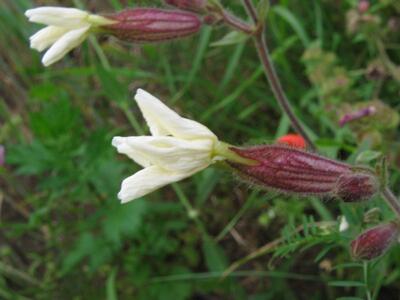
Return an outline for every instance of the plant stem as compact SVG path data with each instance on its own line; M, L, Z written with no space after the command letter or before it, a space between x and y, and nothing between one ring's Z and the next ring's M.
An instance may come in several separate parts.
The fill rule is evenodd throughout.
M316 149L314 144L306 132L302 124L296 116L288 99L284 91L272 61L265 38L264 24L262 24L258 18L257 12L251 0L243 0L243 3L249 15L252 19L257 29L253 34L255 44L258 54L263 66L265 74L275 96L283 111L286 113L290 120L292 126L305 140L311 150L315 150Z
M258 23L258 17L257 12L252 2L252 0L243 0L244 5L247 11L247 12L252 19L256 26Z
M400 203L397 198L390 189L389 187L385 187L382 191L382 193L381 193L383 197L386 201L387 203L397 215L399 219L400 217Z
M304 138L310 149L315 150L315 146L306 132L298 118L296 116L286 96L271 60L268 48L265 39L263 32L262 32L254 37L256 47L266 75L275 96L284 112L286 113L290 120L292 127Z
M252 35L255 31L255 28L244 22L240 19L230 13L225 10L221 12L224 22L228 25L232 27L236 30L242 31L244 33L248 35Z
M369 277L368 267L368 263L369 262L365 261L364 260L363 264L364 283L365 283L366 294L367 300L371 300L372 299L371 292L370 292L368 283L369 283L368 277Z

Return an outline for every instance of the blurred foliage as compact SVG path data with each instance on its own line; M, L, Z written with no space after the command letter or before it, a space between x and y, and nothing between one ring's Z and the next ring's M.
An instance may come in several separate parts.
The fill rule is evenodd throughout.
M0 299L9 299L367 299L397 299L400 292L400 247L395 247L385 256L369 264L352 261L348 252L348 242L363 229L382 220L393 219L393 214L378 196L368 204L352 205L309 197L301 199L247 188L245 184L237 184L225 169L210 168L183 182L167 187L126 205L121 205L116 198L121 180L138 170L138 166L111 148L111 138L116 135L139 135L147 131L132 97L137 87L146 88L182 114L205 124L223 140L237 145L270 142L290 131L289 119L282 115L266 81L250 40L237 39L211 46L229 33L226 27L206 28L196 37L160 45L138 45L122 43L106 36L91 39L52 68L41 67L40 54L28 48L28 37L40 27L27 22L23 14L26 9L40 5L74 6L98 12L105 12L137 5L161 6L161 1L108 0L52 1L2 0L0 14L0 143L6 147L6 165L0 168ZM391 184L399 191L400 172L399 121L400 8L397 0L370 0L367 10L360 10L358 0L331 1L327 0L299 1L273 0L267 17L267 39L282 82L294 107L323 154L340 160L371 162L382 152L388 156L391 169ZM373 104L379 112L340 127L338 121L343 115ZM221 1L243 18L245 14L239 1ZM339 233L339 216L345 216L350 228ZM229 266L243 262L223 280L222 276Z

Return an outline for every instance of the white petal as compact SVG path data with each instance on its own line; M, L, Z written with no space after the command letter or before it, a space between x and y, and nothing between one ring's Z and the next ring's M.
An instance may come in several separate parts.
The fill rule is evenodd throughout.
M116 148L118 152L126 155L137 163L143 167L147 167L152 165L151 164L150 160L139 152L132 148L129 143L129 138L127 137L114 137L112 140L112 145Z
M191 175L183 174L176 174L169 172L165 171L160 168L155 166L151 166L142 170L127 178L122 182L121 189L118 196L122 203L125 203L143 196L152 192L168 184L169 184L183 179Z
M88 25L87 20L89 14L85 11L74 8L52 7L38 7L40 8L31 9L26 11L25 14L29 19L32 22L61 27L76 28Z
M158 99L145 91L141 89L138 89L135 99L150 129L151 133L155 136L172 135L179 138L188 139L211 139L216 142L217 137L205 126L197 122L181 117L175 112L169 108Z
M188 173L196 172L209 166L212 162L212 157L213 143L210 139L186 140L170 137L138 136L140 137L115 137L112 144L117 148L118 152L128 155L132 159L144 167L152 165L156 165L166 170L170 170L171 172Z
M65 34L68 30L68 29L58 27L54 26L48 26L37 32L37 33L30 37L30 44L31 48L38 50L39 52L44 50L50 46L54 43Z
M87 36L90 26L85 27L87 28L76 29L68 32L63 36L47 51L42 60L42 62L45 66L49 66L59 60L74 48L81 44Z

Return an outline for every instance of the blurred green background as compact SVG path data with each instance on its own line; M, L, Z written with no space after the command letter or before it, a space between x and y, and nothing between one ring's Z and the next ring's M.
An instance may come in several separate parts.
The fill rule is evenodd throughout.
M297 198L249 187L221 167L210 168L182 182L164 188L136 201L121 206L116 196L122 180L140 169L131 160L116 153L110 141L114 135L128 136L146 133L147 129L133 98L136 88L143 88L160 98L182 115L205 124L223 140L236 145L270 143L291 130L288 120L281 112L265 79L251 41L220 47L211 45L230 31L225 26L205 27L198 36L160 45L127 44L106 36L93 37L54 66L45 69L40 62L41 54L29 48L29 36L42 27L28 22L23 14L26 9L43 5L73 6L96 12L109 12L135 6L161 7L161 1L84 0L61 1L2 0L0 7L0 142L6 148L6 163L0 169L0 299L7 299L268 299L400 299L400 247L394 247L387 255L370 263L353 261L348 252L349 241L366 227L393 218L393 214L378 196L366 205L343 204L331 199ZM365 12L356 0L312 0L308 1L276 0L272 4L267 21L267 38L279 75L296 112L316 142L321 153L333 158L373 165L379 153L387 154L391 170L391 184L398 193L400 167L398 122L400 69L400 4L398 0L373 0ZM372 104L378 109L374 116L339 127L338 122L342 115ZM259 253L259 257L249 260L222 279L223 272L233 263L239 261L251 253ZM246 17L239 1L223 1L234 13ZM345 216L351 226L347 231L338 232L340 216Z

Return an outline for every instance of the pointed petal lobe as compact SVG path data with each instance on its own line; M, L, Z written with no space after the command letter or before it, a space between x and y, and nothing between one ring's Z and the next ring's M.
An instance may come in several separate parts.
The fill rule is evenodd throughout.
M113 140L113 145L118 148L118 152L128 155L132 159L144 167L151 165L157 165L164 169L173 172L191 172L198 171L207 167L213 162L211 158L213 142L208 139L198 140L184 140L171 137L138 136L140 137L115 137Z
M48 26L37 32L37 33L30 37L30 47L39 51L40 52L46 49L52 45L54 43L68 31L69 30L64 28L53 26Z
M138 89L135 99L150 129L151 133L155 136L172 135L176 137L190 140L193 139L211 139L216 142L217 137L205 126L197 122L182 117L168 107L158 99L145 91L141 89Z
M48 66L58 61L69 52L83 42L87 36L90 26L74 30L68 32L57 41L53 45L46 53L42 59L42 63L46 66Z
M89 15L87 12L74 8L52 7L41 7L27 10L25 14L29 19L29 21L42 24L63 27L75 28L82 27L86 20Z
M156 166L152 166L147 168L146 168L125 179L122 183L120 192L118 193L118 197L122 203L125 203L135 199L139 198L156 190L164 186L169 184L183 179L191 175L189 174L184 174L174 173L168 172Z

